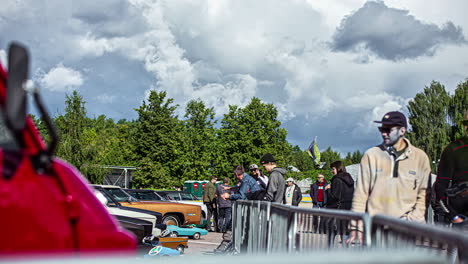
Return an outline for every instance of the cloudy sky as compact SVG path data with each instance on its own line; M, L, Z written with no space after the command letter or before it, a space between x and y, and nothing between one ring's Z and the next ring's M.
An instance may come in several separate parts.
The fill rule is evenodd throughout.
M290 142L305 149L313 138L317 135L320 149L330 146L343 153L356 150L364 150L380 141L374 120L380 119L385 112L395 110L406 111L406 103L433 80L441 81L451 93L456 85L468 77L468 0L399 0L377 1L345 0L102 0L3 0L0 15L0 58L4 62L8 43L15 39L30 47L32 58L31 77L40 85L51 114L63 113L65 95L75 89L84 97L89 116L105 115L115 119L134 119L138 116L133 109L139 106L150 89L166 90L180 107L181 113L189 100L200 98L209 106L213 106L219 119L227 111L229 103L244 106L255 96L276 105Z

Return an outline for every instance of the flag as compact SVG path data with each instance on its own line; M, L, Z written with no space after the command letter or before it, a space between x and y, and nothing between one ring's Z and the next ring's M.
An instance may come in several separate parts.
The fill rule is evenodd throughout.
M311 158L315 166L319 168L323 167L324 163L322 162L320 162L320 152L317 143L317 138L316 136L310 145L309 144L308 153Z

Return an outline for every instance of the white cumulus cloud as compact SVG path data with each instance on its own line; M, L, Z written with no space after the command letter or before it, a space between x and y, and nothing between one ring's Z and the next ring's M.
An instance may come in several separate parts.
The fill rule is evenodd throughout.
M68 91L72 89L78 88L83 85L84 81L82 74L78 71L71 68L66 67L62 64L58 64L53 68L46 73L39 77L39 83L47 89L51 91L58 92Z

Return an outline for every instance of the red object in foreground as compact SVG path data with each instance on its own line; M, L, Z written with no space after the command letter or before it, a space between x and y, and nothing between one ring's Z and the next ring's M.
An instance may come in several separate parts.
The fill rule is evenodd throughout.
M65 162L54 158L48 172L41 174L37 173L31 160L34 155L44 149L45 145L31 119L28 116L23 134L24 145L20 151L15 151L0 149L0 256L11 255L22 257L33 254L46 255L50 253L76 254L89 253L97 254L106 253L129 255L136 253L136 239L126 231L120 228L104 207L97 199L88 186L86 181L75 168ZM5 101L6 90L5 86L7 75L0 65L0 105L3 109Z

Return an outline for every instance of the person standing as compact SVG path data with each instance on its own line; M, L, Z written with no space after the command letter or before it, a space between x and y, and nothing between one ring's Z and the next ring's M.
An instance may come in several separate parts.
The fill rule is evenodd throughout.
M286 171L284 168L277 167L276 160L273 155L268 153L261 158L260 162L267 173L271 173L269 179L266 192L264 198L264 200L273 202L282 203L284 198L285 185L284 175L285 177Z
M354 181L349 173L347 173L342 161L336 161L330 164L333 176L331 180L331 184L326 186L327 194L328 199L326 208L349 210L351 209L353 197L354 189Z
M466 111L463 123L465 131L465 135L449 144L444 150L441 155L437 173L437 178L434 187L437 202L442 203L448 212L447 212L450 221L454 227L460 226L468 230L468 153L468 111Z
M213 216L213 224L215 232L217 229L217 224L218 220L216 204L216 191L215 184L217 180L217 176L211 176L211 177L210 181L205 184L205 188L204 188L202 196L203 202L206 205L208 213L207 218L207 222L206 229L211 232L211 219Z
M228 177L224 178L223 184L220 184L217 188L217 194L218 216L218 221L219 219L218 225L220 232L224 233L224 232L231 229L231 222L232 210L231 205L232 205L230 200L223 199L222 196L223 193L229 192L230 187L229 185L230 181Z
M315 208L323 208L327 202L327 193L324 189L329 185L326 181L323 174L318 174L317 179L315 183L311 185L310 192L310 196L312 200L313 206Z
M362 157L352 204L352 211L359 212L366 212L371 215L382 214L412 221L424 222L427 205L426 192L428 186L431 169L428 157L424 151L412 145L409 140L404 137L407 130L407 121L405 115L400 112L395 111L386 113L380 121L373 121L382 125L378 128L383 140L382 144L367 150ZM354 241L357 236L362 243L362 226L355 221L351 221L351 234L347 242Z
M268 183L268 177L266 176L261 172L256 164L251 164L249 167L251 174L251 175L257 182L262 188L266 190Z
M302 199L302 193L300 188L295 182L293 178L288 178L286 182L287 184L285 191L284 203L287 205L298 206L300 202Z
M239 165L234 168L234 175L237 179L237 180L241 182L240 186L237 192L233 194L227 193L222 194L222 199L239 200L257 200L257 196L262 196L260 193L264 191L260 185L255 181L256 180L245 172L243 166Z

